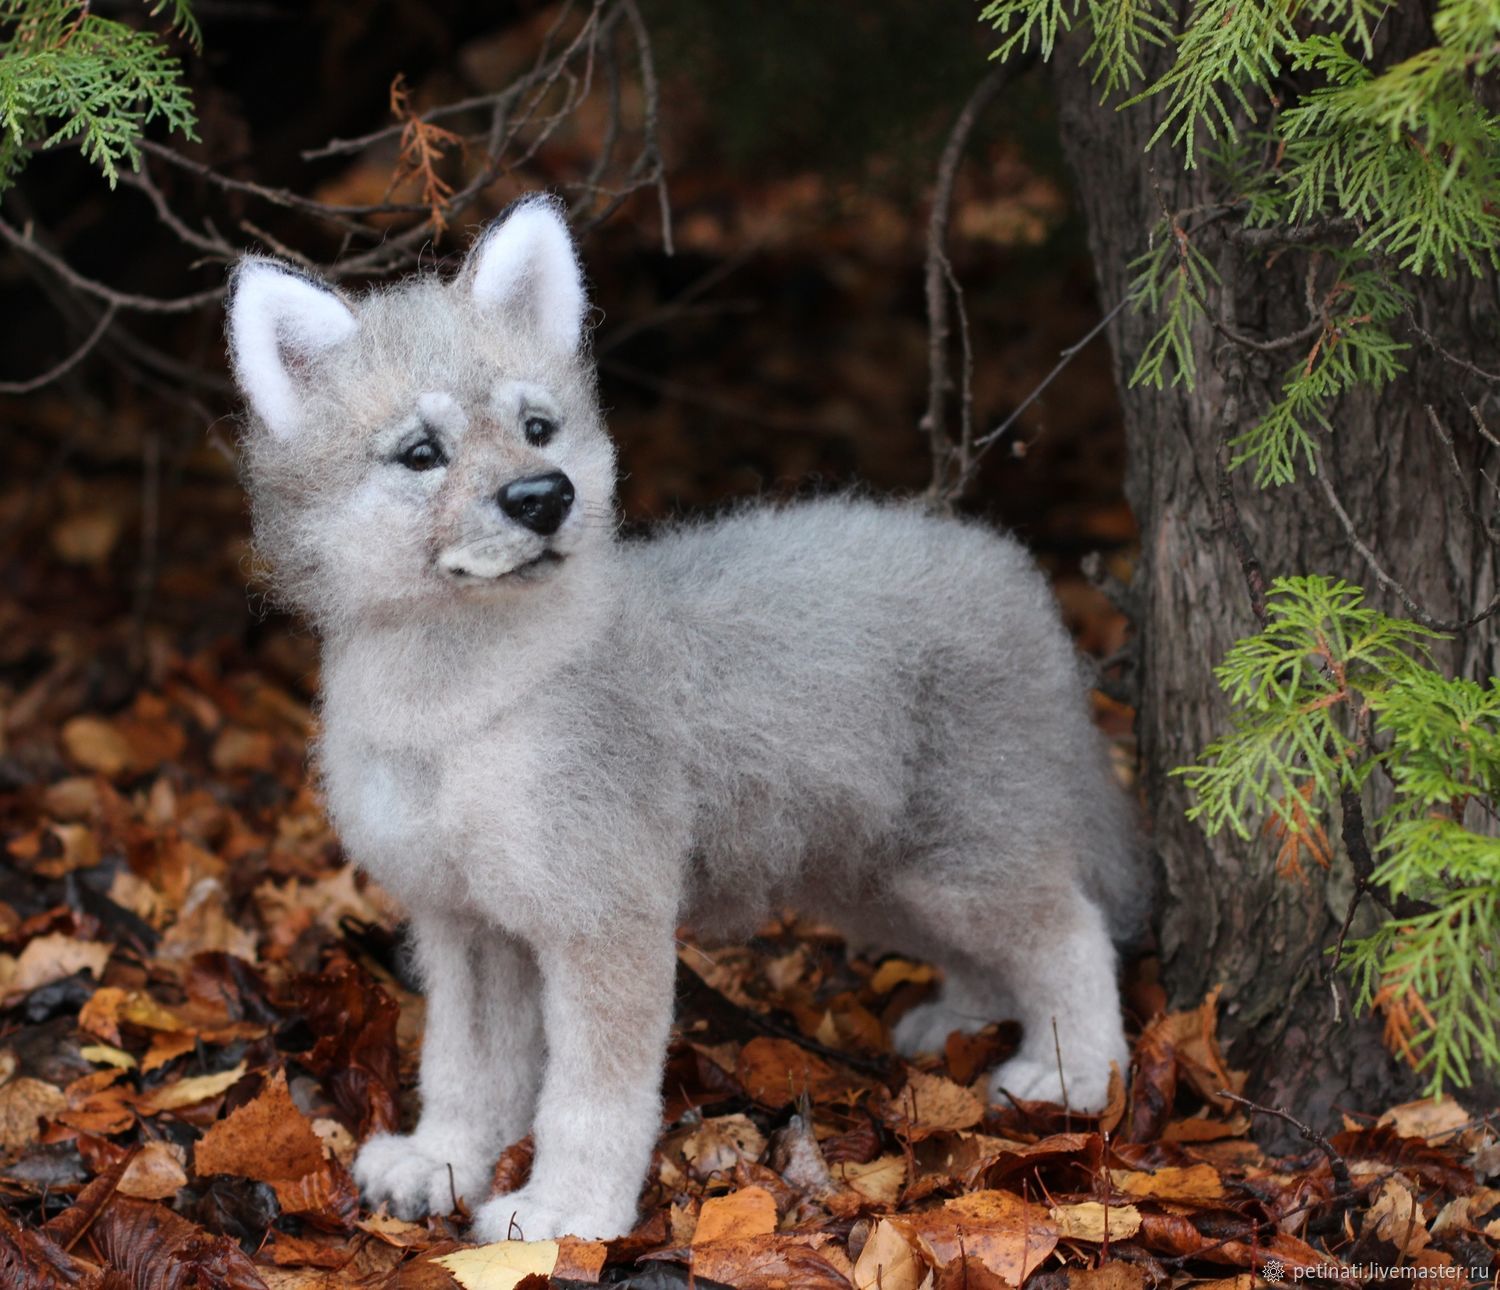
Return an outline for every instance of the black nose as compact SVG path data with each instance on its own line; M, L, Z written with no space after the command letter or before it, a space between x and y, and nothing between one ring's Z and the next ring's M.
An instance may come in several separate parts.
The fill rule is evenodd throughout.
M506 515L539 535L550 536L559 528L575 496L574 486L566 475L560 472L552 472L547 474L515 480L498 491L497 502Z

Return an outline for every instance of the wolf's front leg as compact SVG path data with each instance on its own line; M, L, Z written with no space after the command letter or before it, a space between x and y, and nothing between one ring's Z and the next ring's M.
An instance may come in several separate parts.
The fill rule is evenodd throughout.
M412 919L416 961L425 988L427 1007L419 1080L422 1108L418 1125L411 1134L379 1134L363 1144L352 1171L368 1205L388 1202L392 1211L404 1219L451 1212L460 1198L472 1209L489 1197L492 1168L501 1149L528 1132L542 1059L538 978L534 961L526 946L498 929L474 921L423 914Z
M634 1226L640 1192L660 1125L660 1083L670 1028L674 988L675 942L670 922L615 924L588 939L538 949L548 1061L534 1125L536 1156L530 1181L516 1192L495 1197L477 1213L475 1238L491 1242L512 1237L534 1240L569 1234L597 1239L616 1237Z

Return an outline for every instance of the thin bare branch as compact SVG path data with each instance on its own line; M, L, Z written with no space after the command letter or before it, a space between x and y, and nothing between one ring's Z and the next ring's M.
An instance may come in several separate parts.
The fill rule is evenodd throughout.
M143 313L166 314L187 313L220 300L226 290L222 286L175 298L151 297L117 290L81 274L58 255L44 247L31 236L0 218L0 235L23 255L44 266L74 290L118 309Z
M933 469L928 492L929 501L944 506L950 505L949 487L955 451L946 423L946 401L953 384L949 358L950 324L948 310L951 273L946 250L956 178L965 149L979 116L1011 78L1013 63L996 63L971 93L951 127L939 158L928 225L925 285L929 346L928 404L918 426L928 439Z
M62 361L33 378L17 381L0 381L0 394L15 395L31 393L62 378L88 356L98 345L114 322L117 311L115 306L111 305L105 308L92 329L82 343Z
M1361 539L1330 481L1324 463L1319 462L1316 477L1329 504L1345 533L1347 539L1368 566L1381 586L1396 596L1413 619L1432 630L1444 632L1464 631L1486 620L1500 611L1500 594L1496 595L1483 610L1467 618L1452 620L1439 619L1418 602L1403 584L1389 574L1371 548Z

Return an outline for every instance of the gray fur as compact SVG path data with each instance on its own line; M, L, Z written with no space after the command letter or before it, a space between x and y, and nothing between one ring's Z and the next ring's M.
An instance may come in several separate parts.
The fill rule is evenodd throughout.
M244 443L257 540L282 598L316 623L326 645L319 767L332 816L351 855L409 908L429 998L421 1120L413 1134L372 1139L355 1165L362 1189L406 1214L449 1209L450 1180L477 1210L480 1237L613 1236L630 1227L658 1125L660 1073L670 1020L676 926L740 935L783 904L837 920L857 943L922 954L947 969L943 996L904 1018L894 1038L909 1052L1004 1016L1023 1020L1023 1048L992 1080L1015 1096L1060 1098L1053 1023L1075 1109L1103 1104L1111 1063L1126 1064L1110 937L1133 932L1145 901L1130 814L1089 718L1079 667L1045 581L1017 541L978 524L933 518L906 504L838 498L784 507L756 506L626 543L616 534L614 453L597 406L592 361L569 320L543 328L536 319L577 304L558 284L578 272L544 225L491 234L452 284L427 277L348 301L354 335L311 299L312 321L293 319L301 287L246 291L247 275L283 272L264 260L240 269L230 317L237 372L250 400ZM578 496L557 534L543 539L501 514L494 493L512 479L553 469L567 473ZM537 1165L522 1191L483 1203L497 1151L531 1129ZM418 401L451 453L447 468L417 474L390 460L419 427ZM547 406L562 428L543 448L524 441L522 398ZM286 377L298 412L266 426L257 404ZM530 202L511 219L558 222L553 206ZM474 292L486 280L511 283L503 302ZM255 337L279 337L275 373ZM485 254L517 257L479 275ZM567 558L529 565L546 548Z

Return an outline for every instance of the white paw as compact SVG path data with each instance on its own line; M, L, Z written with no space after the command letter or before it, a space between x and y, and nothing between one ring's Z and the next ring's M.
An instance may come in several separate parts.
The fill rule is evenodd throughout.
M991 1101L1004 1102L1007 1094L1019 1101L1043 1101L1084 1113L1097 1113L1107 1106L1110 1069L1108 1060L1101 1058L1069 1063L1065 1071L1066 1095L1055 1057L1039 1058L1019 1055L997 1067L990 1079Z
M984 1021L952 1011L939 1000L934 1000L917 1006L903 1016L892 1030L892 1046L903 1056L914 1057L922 1053L941 1053L949 1036L954 1030L972 1034L981 1029Z
M633 1227L636 1217L635 1208L613 1212L582 1193L569 1202L537 1193L529 1186L495 1197L478 1209L472 1229L472 1239L486 1243L511 1239L544 1240L569 1235L591 1240L607 1240L623 1235Z
M446 1215L454 1211L456 1198L472 1209L489 1196L493 1163L470 1142L465 1142L457 1135L414 1135L380 1134L368 1140L359 1151L351 1170L365 1202L371 1209L385 1201L394 1215L411 1222L430 1214Z

